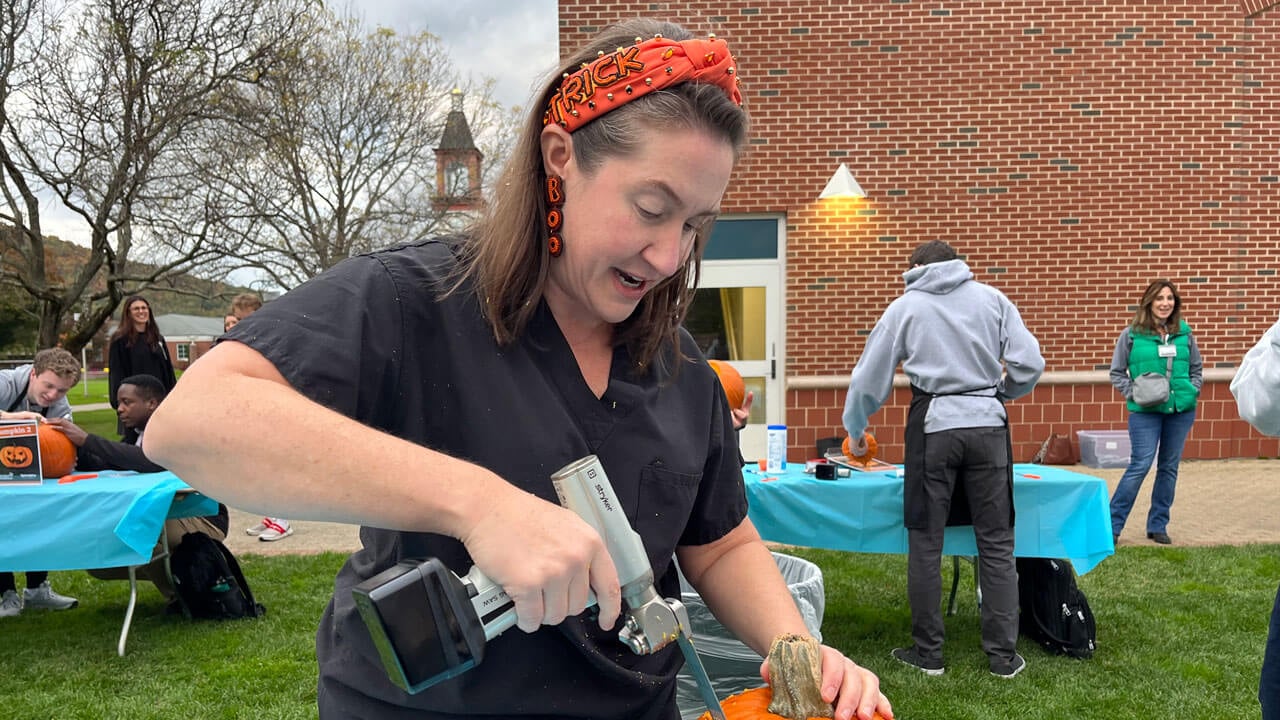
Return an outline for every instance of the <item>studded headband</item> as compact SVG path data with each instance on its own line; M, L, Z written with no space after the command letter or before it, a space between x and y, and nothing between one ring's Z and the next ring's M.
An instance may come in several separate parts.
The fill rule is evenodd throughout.
M582 64L579 70L564 75L558 90L550 99L544 117L544 124L556 123L572 132L621 105L654 91L688 81L714 84L722 88L735 104L741 105L741 95L737 85L735 61L724 42L711 35L705 40L697 39L674 41L656 35L647 41L636 37L636 44L610 53L600 52L596 60Z

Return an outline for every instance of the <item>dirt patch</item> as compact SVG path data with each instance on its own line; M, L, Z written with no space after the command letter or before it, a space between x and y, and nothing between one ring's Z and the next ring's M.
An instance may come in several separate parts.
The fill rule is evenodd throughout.
M1177 546L1196 546L1227 544L1280 543L1280 515L1276 510L1280 505L1280 460L1233 459L1211 461L1189 460L1182 463L1168 531ZM294 534L276 542L263 542L245 534L244 529L258 522L258 515L232 509L228 547L238 555L308 554L329 551L348 553L359 549L358 527L351 525L325 522L293 521ZM1120 545L1152 544L1145 536L1145 521L1155 469L1147 476L1121 538ZM1104 478L1112 491L1125 469L1100 469L1077 465L1064 469Z

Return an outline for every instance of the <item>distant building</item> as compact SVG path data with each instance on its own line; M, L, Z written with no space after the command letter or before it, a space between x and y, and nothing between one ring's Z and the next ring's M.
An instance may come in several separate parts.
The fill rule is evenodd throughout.
M185 370L193 362L211 349L216 338L223 334L223 317L208 317L178 314L164 314L155 318L160 331L167 344L167 349L176 370Z

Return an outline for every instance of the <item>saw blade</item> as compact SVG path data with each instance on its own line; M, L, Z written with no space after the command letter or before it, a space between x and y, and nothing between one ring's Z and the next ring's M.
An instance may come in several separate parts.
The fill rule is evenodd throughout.
M710 679L689 637L682 631L677 634L676 640L685 658L687 667L695 680L703 700L713 720L726 720L723 710L717 698Z

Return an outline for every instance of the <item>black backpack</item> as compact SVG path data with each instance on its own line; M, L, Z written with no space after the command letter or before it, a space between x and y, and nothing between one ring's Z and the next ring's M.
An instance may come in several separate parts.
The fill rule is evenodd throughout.
M213 619L232 619L265 615L265 607L256 602L234 556L221 542L201 532L185 533L179 545L172 551L170 562L175 590L185 615L190 618Z
M1092 658L1096 647L1096 630L1095 619L1084 594L1077 585L1073 565L1066 559L1017 558L1020 616L1020 632L1038 643L1049 652L1082 659Z

